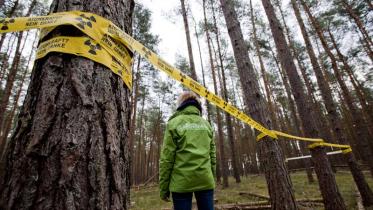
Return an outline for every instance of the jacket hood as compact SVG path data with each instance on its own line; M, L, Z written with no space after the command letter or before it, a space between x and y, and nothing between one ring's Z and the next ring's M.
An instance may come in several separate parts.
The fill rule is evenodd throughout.
M200 115L200 112L198 108L192 105L190 105L181 110L176 111L169 119L170 120L180 115Z

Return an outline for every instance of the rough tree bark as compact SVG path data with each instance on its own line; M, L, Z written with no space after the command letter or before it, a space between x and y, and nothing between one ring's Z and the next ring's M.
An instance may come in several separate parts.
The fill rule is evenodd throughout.
M260 91L259 86L252 63L250 62L247 45L244 40L243 35L234 6L232 1L224 0L220 0L222 9L224 14L236 61L244 95L245 103L249 113L248 114L268 128L272 129L272 123L270 115L268 114L269 110L263 96ZM264 171L268 187L269 194L271 198L272 209L288 209L286 210L298 209L295 199L290 178L285 166L283 155L279 147L278 142L268 137L266 137L258 143L258 150L262 168Z
M318 131L312 116L312 110L310 102L305 94L304 87L302 86L300 77L297 71L283 32L282 28L276 16L273 6L269 0L262 0L262 3L269 21L272 33L279 55L281 63L288 76L291 87L304 129L306 136L311 137L318 137ZM325 209L329 210L334 209L346 209L343 199L336 184L336 181L329 162L326 156L325 149L321 147L311 149L311 154L313 158L316 173L319 181L319 185L324 202Z
M192 45L190 36L190 32L189 28L188 19L187 13L185 5L185 0L180 0L181 4L181 10L183 18L184 26L186 35L188 51L189 60L191 73L191 78L192 78L196 81L198 81L197 78L194 61L192 49Z
M328 140L330 135L329 128L325 122L323 122L323 115L320 115L321 111L317 105L316 100L313 94L313 87L310 81L306 78L304 78L305 85L307 89L307 96L311 97L312 110L314 113L320 116L315 122L318 129L322 131L323 136L327 137ZM298 66L302 73L304 69L300 60L299 55L298 56L295 48L293 39L291 37L290 31L286 23L283 10L282 9L279 1L276 1L277 7L279 8L285 31L292 54L293 52L293 57L297 60ZM313 183L314 181L312 174L311 164L311 160L307 159L304 159L303 162L305 166L308 179L309 183ZM284 76L286 75L283 68L281 68L283 75L283 80L286 80L288 90L286 90L288 94L292 92L289 85L288 77ZM292 98L289 98L292 107L291 110L293 110L295 115L293 117L297 120L297 116L295 113L296 109L295 108L295 104ZM305 151L307 150L307 146L305 142L298 142L302 150ZM302 134L299 131L298 135L302 135L304 132L304 130Z
M1 209L128 209L127 204L129 197L129 147L128 143L130 112L130 92L121 79L107 68L88 59L71 55L59 53L53 53L38 61L32 73L30 86L15 130L6 152L6 174L1 178L0 203ZM109 19L130 34L134 4L133 0L116 1L112 0L83 0L79 1L55 0L51 6L51 12L75 10L90 11ZM67 35L82 35L78 30L61 25L51 36L63 32Z

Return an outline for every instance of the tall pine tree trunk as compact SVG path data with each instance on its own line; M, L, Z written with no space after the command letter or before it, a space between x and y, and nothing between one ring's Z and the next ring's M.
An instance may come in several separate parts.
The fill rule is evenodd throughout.
M282 9L279 1L276 1L278 7L280 11L281 18L285 29L285 33L291 50L293 56L297 61L298 67L302 74L307 90L307 96L309 96L313 113L319 116L317 119L314 119L317 127L321 132L321 133L326 139L330 139L331 135L325 119L320 108L318 105L314 95L314 89L313 85L310 80L306 75L304 66L302 66L302 62L300 56L297 52L290 30L287 25L285 20L284 13ZM304 163L306 170L309 183L314 182L312 174L311 164L309 159L304 159ZM303 151L307 150L305 142L298 142ZM293 101L293 106L295 106Z
M196 35L198 49L201 66L202 78L202 83L204 87L208 87L206 85L205 71L203 66L203 62L201 49L199 37L197 30L197 26L195 24L195 37ZM209 122L211 123L211 108L210 104L208 100L206 100L206 106L208 121Z
M128 209L127 204L129 197L129 148L128 141L130 114L130 92L121 79L107 68L86 58L60 53L53 53L37 61L31 77L31 81L17 125L6 152L6 174L1 178L0 209ZM74 10L81 10L94 12L111 20L121 28L130 33L134 3L132 0L117 1L109 0L102 1L96 0L69 1L65 0L57 0L52 3L51 12ZM61 29L79 35L77 29L62 26L50 35L60 34Z
M185 0L180 0L181 4L181 10L183 18L184 26L186 35L188 51L189 61L191 73L191 78L192 78L196 81L198 81L197 78L194 61L192 49L192 45L191 41L190 34L189 26L187 13L185 5Z
M228 139L231 152L231 157L233 172L234 177L236 181L236 183L241 183L240 172L238 165L237 150L236 152L235 145L235 138L233 132L232 118L228 112L225 112L225 117L227 129ZM228 102L228 95L226 82L225 71L222 55L221 50L220 41L219 30L217 26L217 23L215 14L215 10L212 5L213 5L211 0L210 2L211 2L213 18L213 22L216 41L217 45L217 49L221 73L221 77L222 84L220 85L221 89L221 96L222 94L224 100Z
M287 45L282 28L275 14L275 12L270 0L262 0L262 3L269 21L272 33L279 55L281 63L288 76L293 94L294 96L306 136L311 137L318 137L319 134L313 119L311 105L305 94L304 87L302 86L300 77L296 69L290 50ZM318 147L311 150L311 154L313 158L316 173L319 181L319 185L324 202L325 209L329 210L336 209L346 209L343 199L338 189L335 178L325 152L324 148Z
M223 178L223 187L225 188L229 186L228 179L228 166L225 155L224 146L224 138L222 128L222 123L221 114L219 109L216 109L217 121L218 133L218 137L219 155L220 159L219 163L220 167L216 169L219 170L220 168L220 174ZM211 39L210 34L207 27L208 25L207 21L206 8L206 0L203 0L204 25L205 34L206 34L208 48L210 65L211 69L214 87L214 90L215 94L218 94L217 84L216 77L215 68L212 54Z
M135 163L134 154L134 150L135 132L136 128L137 112L137 108L139 93L139 89L141 77L140 70L141 61L141 57L139 56L137 60L137 67L135 76L134 81L135 79L133 92L131 96L131 112L129 141L129 145L130 159L131 164L130 166L131 170L130 182L132 186L134 178L135 177L134 168Z
M271 98L272 93L269 87L269 83L267 75L267 71L266 71L262 57L262 55L260 51L258 37L257 39L256 26L255 21L253 8L252 4L252 0L250 0L250 10L251 22L253 29L253 35L255 50L259 61L260 67L261 72L264 84L264 87L266 92L267 100L271 116L275 129L278 129L278 123L275 114L275 110L273 102Z
M224 14L236 61L246 104L249 114L253 119L263 123L264 126L270 129L272 128L272 122L270 116L268 107L260 91L258 82L256 78L255 72L249 58L247 46L244 40L239 21L232 1L224 0L220 0L222 9ZM291 182L291 181L285 166L283 155L276 140L274 140L269 137L266 137L258 143L258 148L261 166L264 171L271 199L272 209L288 209L286 210L298 209L296 204Z

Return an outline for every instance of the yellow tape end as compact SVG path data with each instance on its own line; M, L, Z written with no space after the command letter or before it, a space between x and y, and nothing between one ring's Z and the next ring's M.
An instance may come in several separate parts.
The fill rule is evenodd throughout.
M342 150L342 153L345 154L352 152L352 148L350 146L348 149Z
M260 133L256 138L256 142L257 140L258 142L262 139L268 135L264 133Z

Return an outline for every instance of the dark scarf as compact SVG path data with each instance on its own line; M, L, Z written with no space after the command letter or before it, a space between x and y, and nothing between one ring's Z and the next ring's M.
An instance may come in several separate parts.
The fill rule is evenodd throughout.
M182 110L188 106L190 106L190 105L194 106L199 109L200 113L202 113L202 108L199 102L196 100L192 98L190 99L185 100L182 104L181 102L180 106L177 108L177 112L178 111Z

